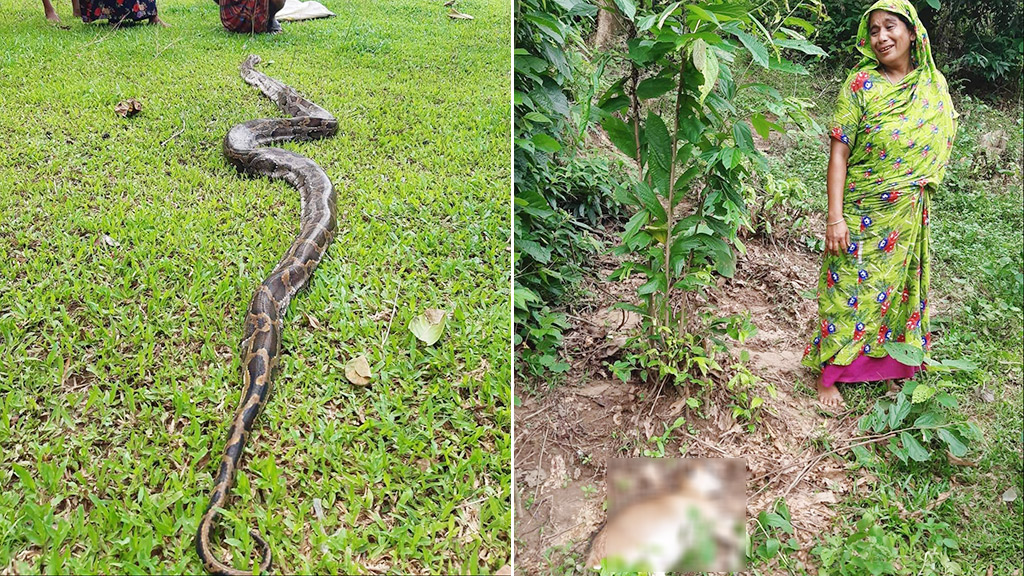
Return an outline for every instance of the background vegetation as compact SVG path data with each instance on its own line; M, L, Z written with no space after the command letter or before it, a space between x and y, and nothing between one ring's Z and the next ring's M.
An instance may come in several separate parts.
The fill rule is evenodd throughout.
M276 37L225 33L210 0L159 0L160 15L171 27L137 26L122 30L73 21L68 1L55 2L67 30L46 23L38 0L15 0L0 7L0 419L0 573L201 573L192 543L241 387L238 351L243 313L255 288L296 234L300 198L287 183L241 177L222 157L221 142L230 125L281 113L239 77L238 67L247 54L260 54L265 72L293 86L339 117L339 135L326 141L286 145L318 162L335 182L342 229L306 291L294 300L285 321L284 352L274 394L256 427L218 542L234 566L250 566L248 527L257 525L272 546L276 573L491 573L510 559L510 513L508 109L509 5L499 1L459 1L473 21L451 20L439 2L333 2L337 18L290 24ZM417 342L406 326L427 307L451 312L442 340L431 348ZM375 376L369 387L355 387L344 378L344 365L360 353L367 356ZM127 120L112 110L126 97L140 100L143 112Z

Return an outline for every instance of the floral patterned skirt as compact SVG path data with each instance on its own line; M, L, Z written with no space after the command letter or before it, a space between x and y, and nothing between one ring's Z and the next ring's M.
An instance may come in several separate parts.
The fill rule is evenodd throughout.
M157 7L156 0L80 0L80 9L83 22L88 23L97 20L107 20L112 23L116 23L124 21L137 21L151 18L157 16Z
M864 355L877 359L887 358L886 342L898 342L928 351L930 347L928 287L930 274L928 205L931 189L922 187L894 188L883 187L884 192L844 198L844 214L850 233L851 244L847 252L841 255L825 254L817 291L819 310L814 335L804 352L803 365L819 370L829 366L849 366Z

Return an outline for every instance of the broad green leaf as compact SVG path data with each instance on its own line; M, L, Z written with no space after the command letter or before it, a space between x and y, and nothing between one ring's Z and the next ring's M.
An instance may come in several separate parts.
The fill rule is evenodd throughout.
M750 129L744 121L738 120L733 123L732 132L733 138L739 149L744 151L753 153L756 152L753 141Z
M751 122L758 134L764 139L768 139L770 136L770 132L772 123L768 121L763 114L758 113L751 116Z
M904 394L900 393L894 405L890 407L888 421L889 428L895 430L904 420L909 413L912 407L912 403L908 402Z
M538 262L545 264L550 262L551 258L551 249L543 246L535 241L523 238L515 241L515 249L520 252L529 256Z
M826 56L828 55L819 47L805 40L791 39L779 39L773 41L777 46L797 50L809 55Z
M658 19L657 24L657 28L662 28L666 20L681 6L682 2L675 2L668 7L663 11Z
M730 247L720 238L713 236L703 236L702 240L713 256L713 262L718 273L730 279L735 273L735 255Z
M426 309L424 313L414 318L410 321L409 328L412 333L421 341L430 346L437 342L440 338L445 328L447 312L435 309Z
M622 152L631 158L637 158L636 139L633 127L627 124L620 119L613 116L607 116L600 123L605 130L612 143Z
M645 126L645 133L647 141L649 159L653 158L667 173L670 169L672 154L672 141L665 123L661 117L653 112L649 112Z
M945 422L945 418L940 413L932 411L927 411L920 415L915 421L913 425L916 428L933 428L941 425Z
M940 10L941 4L940 0L926 0L930 7L931 7L936 10Z
M931 370L937 369L940 371L952 371L956 370L971 371L977 370L977 365L968 359L948 359L936 363L928 362L928 369Z
M679 134L686 140L691 143L695 143L703 136L704 126L699 117L695 115L688 115L679 119Z
M924 351L920 346L916 346L906 343L887 341L883 347L892 358L905 365L915 367L920 367L924 360Z
M765 68L769 68L768 50L757 38L741 30L734 30L734 34L751 54L755 62Z
M914 389L912 395L912 403L916 404L924 402L931 398L935 394L936 390L927 384L919 383Z
M796 17L786 17L782 24L789 25L798 26L804 30L805 35L809 36L813 34L815 30L813 24L812 24L806 20Z
M630 22L634 19L636 12L636 4L631 0L614 0L615 5L617 6L621 14L625 16Z
M648 223L649 213L645 211L638 211L627 223L623 235L623 240L626 241L632 237L644 226ZM516 245L518 248L518 241Z
M957 457L962 457L966 455L968 451L968 448L957 434L945 428L939 428L937 432L939 436L947 445L952 454Z
M954 409L958 407L958 403L956 399L948 393L944 392L940 392L935 396L935 400L941 405L945 407Z
M675 82L672 78L655 77L646 79L638 84L636 93L638 98L643 99L657 98L677 86Z
M718 20L716 16L698 5L691 4L686 6L686 10L688 11L690 18L695 18L700 21L711 22L717 24Z
M638 182L636 186L636 192L644 207L654 218L654 224L667 222L667 215L665 210L654 191L644 182Z
M904 431L900 435L904 448L906 448L908 456L916 461L921 462L928 460L930 457L930 452L925 448L908 432Z
M895 439L896 438L890 438L887 448L894 454L903 462L906 463L908 457L907 450L904 448L899 446Z
M768 525L774 527L779 528L788 534L793 534L794 529L790 521L789 521L778 513L767 513L765 518Z
M539 133L533 136L531 140L536 148L544 152L553 153L558 151L561 149L561 145L553 138L547 134Z
M657 291L664 291L666 284L665 274L661 273L657 273L637 289L637 294L641 296L651 294Z

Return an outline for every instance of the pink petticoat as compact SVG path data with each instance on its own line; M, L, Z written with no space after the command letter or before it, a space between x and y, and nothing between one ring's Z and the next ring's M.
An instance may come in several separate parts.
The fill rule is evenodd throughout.
M888 356L877 358L861 355L849 365L845 366L827 364L822 370L822 385L826 387L832 386L837 382L867 382L894 379L910 379L919 371L923 370L923 366L907 366Z

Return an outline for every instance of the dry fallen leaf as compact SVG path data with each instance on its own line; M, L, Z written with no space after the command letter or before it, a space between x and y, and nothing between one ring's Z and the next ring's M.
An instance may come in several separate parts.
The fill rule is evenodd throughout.
M1018 496L1015 487L1011 487L1004 492L1001 497L1002 501L1006 503L1010 503L1016 500L1017 496Z
M474 19L473 16L459 12L453 8L449 13L448 16L453 19L471 20Z
M422 341L427 345L432 345L439 340L444 330L447 312L442 310L432 309L426 309L423 314L414 318L410 321L409 328L417 338Z
M365 386L369 384L372 377L372 372L364 354L350 360L346 365L345 371L346 377L351 383L361 386Z
M114 111L119 115L126 118L133 116L142 110L142 105L138 100L131 98L120 102L115 106Z
M315 317L308 313L305 313L309 326L315 330L320 330L323 328L319 322Z
M103 234L94 241L94 246L99 246L103 245L116 248L121 247L119 243L108 235L107 234Z

